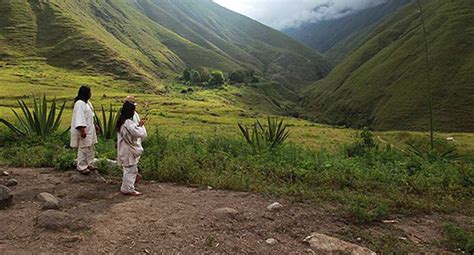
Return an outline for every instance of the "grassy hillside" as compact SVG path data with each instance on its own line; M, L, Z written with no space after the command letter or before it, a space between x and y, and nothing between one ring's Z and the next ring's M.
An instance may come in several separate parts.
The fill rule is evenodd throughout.
M286 29L282 31L299 41L324 54L334 62L338 62L362 43L364 38L385 18L410 1L411 0L390 0L377 6L336 19L319 21L315 23L306 23L298 27Z
M305 102L310 117L316 120L334 124L358 127L367 125L379 129L411 129L426 130L428 126L428 97L423 35L417 4L413 3L375 29L365 40L363 44L334 68L326 78L309 87L306 94L310 95ZM474 107L474 15L474 2L467 0L454 0L452 1L424 1L429 49L430 67L433 77L431 86L433 87L435 128L439 130L460 131L474 131L474 121L472 114Z
M46 58L47 63L53 66L78 70L96 74L111 74L122 79L154 86L162 79L173 78L186 67L204 67L226 71L241 69L254 69L269 79L280 81L292 88L296 88L307 82L319 79L328 72L329 66L326 60L315 52L281 33L252 20L227 10L208 0L178 1L148 0L128 1L124 0L112 1L78 1L56 0L46 1L0 0L0 53L3 58L10 57L40 56Z

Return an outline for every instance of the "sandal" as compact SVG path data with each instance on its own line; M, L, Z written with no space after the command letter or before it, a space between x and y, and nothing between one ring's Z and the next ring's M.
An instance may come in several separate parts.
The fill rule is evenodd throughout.
M143 194L143 193L137 191L129 192L123 192L121 191L122 194L129 196L139 196Z

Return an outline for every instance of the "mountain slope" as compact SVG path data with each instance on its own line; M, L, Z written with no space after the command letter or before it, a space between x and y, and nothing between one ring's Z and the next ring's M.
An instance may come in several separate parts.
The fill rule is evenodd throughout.
M415 3L412 3L386 22L375 29L362 45L335 67L327 77L308 88L305 106L309 111L308 115L314 119L330 123L360 127L366 125L379 129L415 129L426 130L428 121L428 99L424 45L420 20L420 14ZM474 2L469 0L454 0L450 1L422 1L426 9L426 21L431 65L435 126L436 130L455 131L474 131L474 121L472 115L474 108Z
M411 0L389 0L375 7L370 8L336 19L319 21L314 23L305 23L300 26L283 30L284 32L297 40L326 55L332 60L337 62L361 44L363 39L385 18L410 1Z
M293 89L299 88L303 84L319 79L327 73L330 67L327 61L320 55L285 35L252 20L223 8L209 0L136 0L132 1L122 0L88 0L80 1L58 0L0 0L0 57L42 57L53 66L83 70L87 72L112 74L121 79L153 84L167 77L174 77L187 67L204 67L229 71L243 68L256 70L269 79L280 81Z

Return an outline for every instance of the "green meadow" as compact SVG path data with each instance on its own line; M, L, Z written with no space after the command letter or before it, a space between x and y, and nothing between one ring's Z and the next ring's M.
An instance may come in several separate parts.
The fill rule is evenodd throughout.
M97 112L103 106L108 110L111 104L114 109L118 109L124 97L129 94L135 95L141 104L138 109L144 114L143 104L148 103L149 127L174 135L182 135L193 134L201 136L220 134L240 135L236 123L249 124L257 118L264 119L267 115L278 116L277 112L265 111L272 108L272 102L260 92L258 86L230 85L211 89L198 86L192 86L193 92L182 95L181 91L190 87L182 84L177 80L164 82L156 87L156 92L150 92L139 87L135 84L108 76L100 76L77 71L53 67L46 64L42 58L28 58L11 62L0 62L0 92L1 96L0 111L1 115L7 119L15 120L10 108L18 108L18 99L24 99L27 103L31 103L31 95L39 96L45 95L50 99L54 97L61 101L67 101L66 109L62 126L66 128L70 117L73 100L77 92L78 87L85 84L91 87L93 91L93 103ZM290 140L309 148L331 150L341 145L352 141L357 131L352 129L323 125L296 118L280 116L285 119L291 131ZM405 141L415 137L423 137L428 135L422 132L391 131L387 132L377 132L377 136L381 143L387 143L399 147L403 147ZM467 133L438 133L436 137L443 139L454 137L460 151L467 155L474 153L474 135Z

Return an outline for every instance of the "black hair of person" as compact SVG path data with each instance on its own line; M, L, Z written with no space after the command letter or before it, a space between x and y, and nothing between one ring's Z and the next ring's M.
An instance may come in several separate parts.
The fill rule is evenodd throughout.
M78 91L78 94L74 101L75 102L79 101L80 100L85 101L83 102L87 103L91 96L91 91L90 87L86 86L81 86Z
M136 107L134 104L127 101L123 104L123 105L121 109L119 119L118 117L116 128L117 132L121 131L120 130L120 129L127 119L132 119L134 115Z

